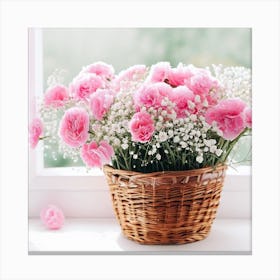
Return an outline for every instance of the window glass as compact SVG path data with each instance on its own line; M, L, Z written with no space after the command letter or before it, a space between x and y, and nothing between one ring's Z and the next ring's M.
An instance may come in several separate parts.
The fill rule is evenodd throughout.
M43 29L43 88L46 89L48 77L55 71L63 71L64 84L68 85L74 77L78 74L82 67L97 61L103 61L114 66L116 73L126 68L135 64L145 64L148 66L160 61L169 61L174 68L180 62L187 64L193 64L200 67L222 64L226 66L242 66L251 68L251 29L247 28L91 28L81 29L77 28L73 29L69 28L65 29L53 28L51 29ZM53 152L58 148L52 144L44 153L44 161L45 167L69 166L78 166L83 164L79 159L74 164L71 159L63 157L63 153L58 153ZM241 164L246 165L250 164L251 153L250 149L251 137L249 136L243 138L232 153L233 160Z

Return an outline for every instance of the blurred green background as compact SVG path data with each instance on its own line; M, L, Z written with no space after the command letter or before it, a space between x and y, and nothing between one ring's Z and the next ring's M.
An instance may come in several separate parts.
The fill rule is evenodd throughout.
M116 73L135 64L145 64L148 66L160 61L169 61L172 66L176 66L180 62L187 64L193 64L199 67L209 66L213 64L222 64L226 66L242 66L251 68L251 28L82 28L45 28L42 29L43 39L43 70L44 90L47 86L47 78L53 73L55 69L65 70L64 77L64 82L67 86L75 75L76 76L83 66L99 61L103 61L114 66ZM244 164L248 164L251 156L250 149L251 138L247 136L237 148L235 154L235 160ZM50 152L45 153L45 167L64 166L73 166L71 160L65 159L59 154L55 161ZM81 161L79 161L73 165L81 165Z

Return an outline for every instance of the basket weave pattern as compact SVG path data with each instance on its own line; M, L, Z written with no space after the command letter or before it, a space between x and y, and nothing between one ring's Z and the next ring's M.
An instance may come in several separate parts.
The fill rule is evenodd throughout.
M175 171L148 173L141 173L114 169L108 165L103 168L110 188L114 211L120 225L125 236L142 244L182 244L202 240L209 234L219 203L227 165L221 165L213 169L212 167L186 171Z

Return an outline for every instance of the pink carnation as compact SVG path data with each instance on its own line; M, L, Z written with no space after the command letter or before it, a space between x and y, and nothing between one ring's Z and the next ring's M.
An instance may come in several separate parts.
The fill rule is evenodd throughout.
M88 138L89 124L89 116L85 109L75 107L66 111L61 121L60 126L59 132L62 139L65 143L72 147L78 147L85 143L86 142Z
M147 69L145 65L135 65L130 67L125 70L121 71L117 77L118 80L137 80L137 78L141 77L145 74L146 70Z
M186 81L190 80L190 79L193 75L194 74L191 68L186 66L184 66L181 64L180 64L176 67L178 68L172 68L168 76L168 82L171 86L176 87L180 85L185 85L186 83Z
M90 101L90 107L92 112L95 119L100 120L101 120L106 113L107 113L110 108L114 98L114 92L113 92L110 90L103 89L99 89L91 96Z
M170 71L171 71L171 67L169 62L159 62L158 64L152 65L149 76L147 78L148 81L153 82L163 82L168 79Z
M159 82L160 83L147 84L143 86L135 93L133 97L134 99L134 103L138 109L144 106L148 108L152 107L157 108L162 107L162 102L164 98L164 97L168 97L171 93L172 89L169 85L165 83Z
M47 106L60 107L64 105L65 101L69 100L68 99L68 90L65 86L61 85L55 85L55 86L50 88L45 92L44 101L45 106Z
M248 128L252 128L252 111L251 109L247 107L244 112L245 114L245 119L246 125Z
M96 167L101 168L103 164L108 164L110 161L114 153L113 148L105 141L101 141L99 145L99 147L96 142L92 141L92 142L88 144L84 144L81 149L81 157L85 163L88 167Z
M212 106L212 105L216 105L218 100L217 89L218 91L219 85L218 80L213 77L212 77L210 73L204 69L200 69L196 71L196 73L189 79L191 80L187 81L187 86L192 90L195 95L199 95L200 97L201 102L207 101L208 104Z
M206 118L207 123L211 124L215 121L218 127L223 133L223 138L227 140L233 140L245 129L246 125L244 114L244 110L246 106L244 102L239 99L229 99L227 100L223 100L215 106L211 108L209 108L205 115L205 120Z
M101 142L100 140L99 146L99 150L100 152L103 156L103 164L108 164L110 162L111 158L114 154L114 151L112 147L107 141L103 140Z
M135 114L134 115L129 124L129 129L132 135L132 140L134 141L143 143L147 142L151 139L155 129L154 127L154 123L150 115L146 112L139 112Z
M74 98L78 100L84 100L89 98L91 94L95 92L98 89L103 87L104 86L104 82L100 77L93 73L82 73L77 76L72 82L70 86L70 88Z
M121 83L127 81L136 81L140 79L144 78L144 74L146 73L147 69L145 65L134 65L125 70L121 71L114 81L114 84L116 91L119 91L121 87Z
M114 76L114 69L112 65L107 64L103 62L97 62L92 64L91 64L85 67L82 71L83 72L92 73L105 79L112 79Z
M43 130L43 124L41 120L42 119L36 118L34 119L33 119L29 126L29 141L31 148L35 148L37 145L40 139L40 136L42 136Z
M41 210L40 216L41 220L46 227L53 230L58 229L60 229L63 225L65 219L62 210L60 209L56 206L52 205L48 205L47 207Z
M190 107L190 102L194 103L193 102L194 98L194 95L192 91L185 86L179 86L176 88L174 88L170 97L170 100L175 103L176 106L175 109L178 118L186 117L186 112L193 113L195 109Z

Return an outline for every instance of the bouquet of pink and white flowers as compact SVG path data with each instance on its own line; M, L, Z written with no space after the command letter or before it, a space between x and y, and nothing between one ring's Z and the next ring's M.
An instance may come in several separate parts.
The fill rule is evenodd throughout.
M167 62L160 62L150 67L143 65L135 65L116 74L112 66L102 62L98 62L83 68L67 87L62 84L59 75L53 75L49 80L49 86L45 93L38 112L39 116L30 123L30 139L31 147L35 147L40 139L44 139L46 149L49 143L58 143L60 152L66 157L70 157L75 161L80 157L88 168L101 167L105 164L110 164L115 168L143 172L151 172L169 170L189 170L225 163L231 151L239 139L244 135L250 133L252 124L251 99L251 73L249 69L242 67L232 67L214 66L210 69L180 64L174 68Z

